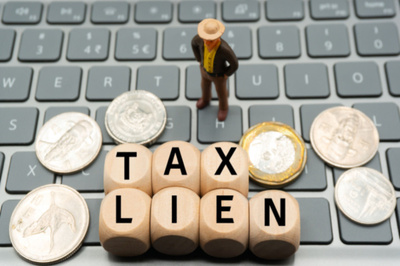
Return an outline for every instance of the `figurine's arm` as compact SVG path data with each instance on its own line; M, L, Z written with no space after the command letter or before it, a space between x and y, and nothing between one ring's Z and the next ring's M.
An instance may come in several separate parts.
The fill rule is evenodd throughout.
M199 43L203 43L202 39L197 35L192 39L192 40L191 44L193 52L195 57L198 62L201 62L200 50Z
M238 60L235 54L228 44L227 43L224 50L223 48L223 56L225 59L229 64L230 65L226 68L225 75L228 76L232 75L238 68Z

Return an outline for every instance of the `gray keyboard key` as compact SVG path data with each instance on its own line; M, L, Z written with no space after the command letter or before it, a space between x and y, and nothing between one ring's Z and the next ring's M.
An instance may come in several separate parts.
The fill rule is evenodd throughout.
M0 62L2 62L10 60L11 58L14 46L15 35L16 35L14 30L8 29L0 29L0 36L2 36L0 40Z
M347 27L343 24L336 24L334 25L311 25L306 27L306 31L307 49L309 56L314 57L325 57L350 56L350 50Z
M217 116L218 110L218 106L212 105L214 106L209 106L201 110L197 110L197 138L200 143L210 143L227 141L230 142L238 142L242 136L242 109L238 106L230 106L228 115L226 121L218 121Z
M1 180L1 175L3 167L4 159L4 154L0 152L0 178Z
M345 19L349 17L349 1L347 0L310 0L310 5L311 15L313 19Z
M206 18L216 18L216 7L215 2L206 0L202 0L204 1L181 1L179 4L178 11L178 15L179 21L184 22L192 23L199 22L202 20Z
M289 64L284 67L285 81L286 95L290 98L327 98L330 94L327 67L321 63L312 63L308 64Z
M118 60L151 60L155 59L156 55L157 41L157 31L152 28L141 29L137 28L136 29L132 28L133 29L122 29L117 32L116 46L115 57Z
M327 187L327 183L326 168L324 163L316 154L312 149L307 149L307 160L306 165L303 171L299 177L295 181L284 188L284 190L289 191L324 191Z
M163 44L163 58L167 60L176 60L181 59L179 60L195 59L192 49L191 45L191 41L193 37L197 34L197 28L193 27L188 28L169 28L165 29L164 33Z
M283 189L286 191L324 191L327 187L327 183L326 168L324 163L316 154L312 149L307 149L307 160L306 165L303 171L299 177L292 183L288 185ZM266 189L252 181L249 184L250 190L257 191L261 191Z
M270 121L279 122L286 124L294 128L294 124L293 109L290 105L254 105L249 107L249 128L259 123Z
M54 174L42 166L38 160L35 152L17 152L12 155L11 160L6 186L6 190L10 193L27 193L36 188L45 185L54 183Z
M386 155L389 173L390 178L393 185L396 190L400 190L400 163L399 165L400 159L400 148L390 148L386 151ZM399 209L400 205L396 205L399 207L396 209Z
M308 142L310 141L310 129L313 122L316 117L317 116L323 111L329 108L340 106L340 104L313 104L309 105L302 105L300 108L301 127L302 135L303 139Z
M87 167L83 170L73 174L67 175L62 176L62 184L64 184L74 188L80 192L103 192L104 190L103 180L104 168L104 164L107 153L106 151L101 151L96 159Z
M374 169L380 172L382 172L381 163L379 157L379 151L370 161L363 166L364 167L366 167ZM334 167L333 169L334 185L340 177L347 169L342 169Z
M400 70L400 61L390 61L385 64L386 73L388 84L390 94L394 96L400 96L400 74L399 76Z
M399 109L398 105L392 102L383 102L379 103L364 103L354 104L352 107L361 111L365 114L373 121L375 125L378 130L379 136L380 141L400 141L400 118Z
M265 2L266 18L271 21L293 21L302 20L304 17L304 12L303 1L295 0L269 0Z
M300 40L299 29L295 26L264 26L259 28L258 33L258 45L259 53L260 57L267 59L270 58L296 58L301 55L300 44Z
M237 72L235 76L236 88L236 96L240 99L273 99L279 97L278 78L278 71L276 66L271 64L261 64L259 65L241 65Z
M299 204L300 210L300 221L301 227L300 244L320 244L325 245L330 244L333 240L333 239L330 210L329 209L329 202L324 198L296 198Z
M109 44L110 34L109 30L104 29L91 28L93 29L73 29L70 31L69 38L67 53L67 59L71 61L89 61L93 60L100 61L106 60L108 57Z
M398 30L397 26L393 23L364 23L362 24L356 24L354 28L356 43L357 50L359 54L363 56L382 55L398 55L400 52L400 46L399 39Z
M7 102L10 101L25 101L28 99L31 85L32 76L33 72L31 68L27 67L0 67L0 102L3 101Z
M201 96L201 76L200 72L199 65L192 65L186 68L186 97L190 100L198 100ZM212 97L213 101L218 99L214 84L212 84ZM229 96L229 81L227 81L227 86L228 94Z
M379 224L371 226L367 226L358 224L348 219L342 212L338 210L338 219L339 225L340 237L343 243L348 244L357 244L372 245L389 244L393 241L390 222L391 221L387 220Z
M37 88L36 97L37 101L74 101L79 98L82 70L78 67L56 67L44 67L40 70Z
M115 144L114 140L111 138L107 131L105 127L105 114L108 107L109 106L105 106L98 108L96 112L96 117L95 119L99 126L101 130L102 134L102 143L105 144Z
M173 7L171 2L167 1L164 2L160 1L141 1L136 3L135 12L135 21L138 23L167 23L171 22L172 18L172 13Z
M191 109L187 106L166 106L167 114L167 121L166 126L164 131L160 137L157 141L158 144L164 143L169 141L178 140L190 142L191 138L191 120L192 122L191 113Z
M100 207L102 200L103 199L85 199L89 209L89 213L90 215L88 231L83 241L83 245L100 245L99 234L99 221Z
M36 130L37 122L38 115L39 113L37 109L32 107L28 107L14 108L7 107L5 108L0 108L0 145L9 145L13 144L20 145L27 145L31 144L34 140Z
M92 6L91 21L98 24L105 23L125 23L128 21L129 13L129 6L127 2L121 2L117 1L109 2L105 2L95 2Z
M226 27L225 31L222 37L230 46L235 53L238 59L249 59L252 55L252 45L251 38L252 40L250 28L246 27Z
M47 22L51 24L80 24L84 22L85 18L86 11L86 7L85 3L81 2L72 2L74 1L69 2L63 1L65 2L56 2L50 3L48 10L47 18Z
M21 39L21 43L19 51L18 58L21 61L33 62L38 61L56 61L60 58L62 45L63 41L63 32L60 30L53 29L49 30L25 30L22 35Z
M381 0L377 1L363 0L355 0L355 8L357 16L361 18L372 18L389 17L393 17L396 13L395 11L394 0Z
M42 123L45 123L52 118L60 114L67 112L79 112L88 115L90 114L90 112L89 108L85 107L73 106L74 107L69 106L69 107L48 107L45 113L44 122Z
M9 235L9 229L11 216L15 208L19 202L19 200L7 200L1 205L0 214L0 246L11 246L12 244Z
M348 63L339 63L335 64L334 69L336 82L337 92L339 96L344 97L363 97L367 96L374 97L380 96L382 92L381 84L378 66L375 62L352 62Z
M224 21L231 22L240 22L255 21L259 20L260 16L259 7L259 3L254 0L234 0L226 1L226 0L222 2L222 17Z
M130 84L131 72L130 68L123 66L118 67L93 67L89 70L86 97L89 100L112 100L116 97L125 92L130 90Z
M3 23L8 24L35 24L39 23L41 19L42 9L43 7L41 3L37 2L28 2L10 1L5 4L3 12Z
M137 79L137 83L136 88L139 90L145 90L151 92L157 96L162 100L173 100L178 98L179 94L179 85L180 77L179 68L175 66L143 66L138 69Z

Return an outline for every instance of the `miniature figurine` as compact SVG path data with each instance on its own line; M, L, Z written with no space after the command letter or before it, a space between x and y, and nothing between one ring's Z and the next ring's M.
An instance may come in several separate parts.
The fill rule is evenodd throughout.
M211 98L211 84L214 83L219 101L219 109L217 117L219 121L223 121L226 119L228 112L228 92L226 86L227 78L237 70L238 66L238 60L232 49L230 47L227 42L220 38L224 32L225 26L219 21L215 19L203 19L198 25L198 33L192 40L192 47L196 60L200 63L201 81L202 97L197 101L196 106L199 110L209 105Z

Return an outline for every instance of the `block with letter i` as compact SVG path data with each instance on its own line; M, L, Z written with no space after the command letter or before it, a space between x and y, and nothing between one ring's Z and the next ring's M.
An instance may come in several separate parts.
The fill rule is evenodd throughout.
M99 221L99 236L101 244L105 250L115 255L122 256L137 256L146 252L150 247L150 211L151 199L149 195L137 189L127 188L123 188L114 190L107 194L103 200L100 208Z
M152 196L151 171L152 161L152 154L150 150L143 146L138 144L122 144L115 147L110 151L108 153L105 160L104 171L104 190L106 195L111 191L120 188L134 188L142 190L150 196Z
M288 193L278 190L269 190L258 193L249 200L250 215L249 247L253 254L261 258L271 260L277 260L284 259L294 254L298 249L300 242L300 214L299 205L296 199Z
M191 253L198 247L199 237L199 212L200 200L199 196L190 189L178 187L163 188L153 196L151 210L151 238L152 246L159 252L170 255L185 255Z
M249 188L249 160L247 152L237 144L229 142L218 142L206 148L201 154L201 194L202 196L212 190L223 188L232 189L238 191L247 197Z
M193 190L196 194L200 194L200 152L194 145L187 142L179 141L171 141L166 143L165 143L159 147L154 151L152 165L152 176L153 192L154 194L166 187L183 187Z
M238 256L244 252L247 248L248 244L249 229L248 202L247 198L237 191L230 189L217 189L209 192L201 198L200 209L200 245L204 252L213 257L226 258L230 258Z

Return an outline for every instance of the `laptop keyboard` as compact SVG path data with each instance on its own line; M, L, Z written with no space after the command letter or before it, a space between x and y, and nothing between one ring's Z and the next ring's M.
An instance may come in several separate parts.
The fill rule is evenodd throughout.
M87 201L90 211L90 224L88 233L80 251L64 263L110 265L129 262L173 264L224 263L239 262L249 264L264 263L248 251L237 258L221 260L210 257L198 248L193 254L180 257L168 257L152 249L140 257L127 259L109 256L100 245L98 233L99 208L103 196L103 171L105 156L115 145L105 129L104 116L109 103L121 93L131 90L147 90L157 95L165 104L168 115L166 129L151 150L168 141L181 140L190 142L202 150L212 143L220 141L238 142L245 130L258 123L266 121L279 121L294 127L306 141L308 160L303 172L297 181L283 189L298 199L301 216L301 245L296 255L281 263L292 265L331 265L357 263L361 265L396 265L400 260L400 212L398 208L389 220L375 226L363 226L352 222L336 209L333 195L335 182L343 171L326 165L311 148L309 132L313 119L325 109L341 105L353 107L365 113L376 125L380 138L379 152L366 166L382 172L394 185L400 204L400 117L399 110L400 80L399 0L302 0L128 1L0 1L0 256L3 263L17 265L25 262L13 249L8 235L9 219L19 199L34 188L50 183L65 184L77 189ZM65 176L52 173L41 165L35 155L34 144L37 133L43 124L55 115L70 111L86 113L98 122L103 136L103 147L97 159L83 171ZM201 94L199 69L191 49L191 40L197 31L197 23L207 17L214 17L224 22L226 29L223 37L234 50L239 60L239 69L229 80L229 116L223 123L215 119L219 104L214 100L209 108L198 111L194 105ZM265 189L251 181L249 197Z

